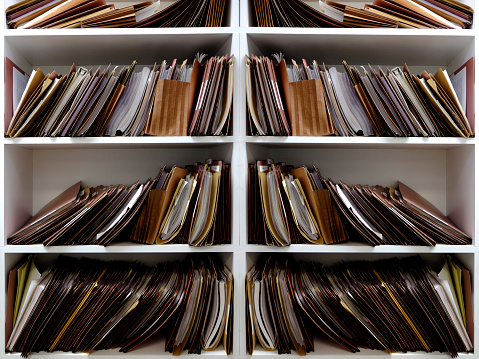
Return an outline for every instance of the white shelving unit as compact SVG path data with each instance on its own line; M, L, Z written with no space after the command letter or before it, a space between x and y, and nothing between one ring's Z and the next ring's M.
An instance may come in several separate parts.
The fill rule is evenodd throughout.
M418 254L434 267L438 267L444 254L451 253L458 257L473 273L473 289L479 286L478 228L475 223L479 210L478 164L479 148L476 139L435 138L253 137L246 135L246 113L244 54L269 54L282 51L287 58L304 58L322 60L329 66L339 66L344 59L351 65L401 66L405 61L414 73L444 67L451 73L471 57L478 58L477 30L415 30L254 28L249 1L231 0L227 14L229 27L220 28L64 30L1 30L3 58L8 56L27 73L36 67L66 72L74 61L78 65L128 65L135 59L141 66L165 59L192 57L199 51L210 55L227 53L234 54L236 63L233 123L233 135L228 137L54 138L37 138L1 139L0 155L3 160L1 172L3 214L0 219L4 239L0 243L0 286L4 288L0 297L0 307L5 308L6 278L11 267L25 254L36 253L41 266L61 254L109 259L124 258L151 263L183 257L190 253L218 253L234 272L235 282L234 344L231 358L246 358L244 297L244 277L247 270L263 253L290 253L297 258L312 259L328 264L349 259L375 259ZM155 175L164 164L189 164L210 157L222 159L232 163L232 244L206 248L192 248L185 245L150 246L131 243L119 243L106 247L89 246L55 247L6 245L6 239L34 213L57 194L79 179L89 184L132 183ZM435 247L399 246L371 247L363 243L350 242L332 246L294 245L287 248L274 248L247 244L247 164L253 160L271 158L297 165L317 165L325 176L351 183L393 185L400 180L411 186L454 220L474 240L471 246L453 246L439 245ZM389 354L384 352L363 350L352 355L318 334L315 350L308 358L449 358L445 353L423 353ZM164 352L164 341L154 338L144 346L127 354L112 350L89 354L51 353L30 354L32 358L171 358L170 354ZM227 357L223 348L213 352L203 352L201 358ZM264 351L258 347L252 357L268 359L278 353ZM0 358L20 358L20 354L4 354L4 337L0 335ZM460 358L479 358L478 349L475 354L459 354ZM476 309L474 319L479 329L479 313ZM0 322L5 323L5 310L0 312ZM475 294L474 305L479 309L479 299ZM353 6L363 6L357 1L350 1ZM119 1L117 5L124 6L127 2ZM0 75L4 84L4 70ZM475 104L479 103L476 91Z

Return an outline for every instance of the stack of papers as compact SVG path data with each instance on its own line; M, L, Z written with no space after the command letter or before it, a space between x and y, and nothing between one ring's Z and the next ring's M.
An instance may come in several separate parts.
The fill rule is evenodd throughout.
M90 187L82 188L80 181L66 190L45 206L7 240L9 244L33 244L42 243L46 246L57 245L76 245L87 244L108 245L126 229L128 224L134 219L145 201L150 189L154 184L156 180L149 180L142 184L137 182L130 186L118 185Z
M284 246L301 243L326 244L338 243L346 240L348 235L344 227L328 190L317 180L312 176L317 174L311 173L304 167L294 169L283 164L270 161L259 161L249 165L249 194L248 198L249 238L250 243Z

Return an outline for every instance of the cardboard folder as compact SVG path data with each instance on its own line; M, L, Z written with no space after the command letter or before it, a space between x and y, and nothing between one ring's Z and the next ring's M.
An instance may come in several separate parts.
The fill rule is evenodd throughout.
M196 86L199 76L201 66L199 62L195 59L190 81L189 83L175 80L159 79L156 86L154 96L154 105L151 117L145 128L145 134L156 136L186 136L195 96Z
M278 65L282 86L284 91L285 99L293 136L325 136L334 134L334 127L327 113L325 99L324 88L321 79L316 79L293 82L289 82L285 61L283 59Z

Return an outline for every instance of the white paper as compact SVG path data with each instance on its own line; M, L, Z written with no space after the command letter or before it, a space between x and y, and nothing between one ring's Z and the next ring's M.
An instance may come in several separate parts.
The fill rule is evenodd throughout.
M12 93L13 111L14 113L19 104L26 87L28 80L28 78L17 69L13 66L13 81L12 88L13 86Z
M464 111L467 107L466 106L466 77L467 79L466 67L464 67L461 71L457 72L452 78L451 76L451 82L453 86L461 106Z

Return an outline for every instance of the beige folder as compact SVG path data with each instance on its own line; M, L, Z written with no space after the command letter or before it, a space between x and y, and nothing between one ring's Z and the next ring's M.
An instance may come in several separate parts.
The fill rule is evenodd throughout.
M190 233L189 244L195 246L208 245L212 245L211 236L210 236L208 241L207 238L208 235L213 226L214 221L216 217L216 210L218 205L218 201L222 168L222 161L213 161L213 163L209 166L208 171L212 172L212 180L208 212L205 225L199 234L197 238L191 238L191 232L195 224L195 221L193 221L190 229Z

